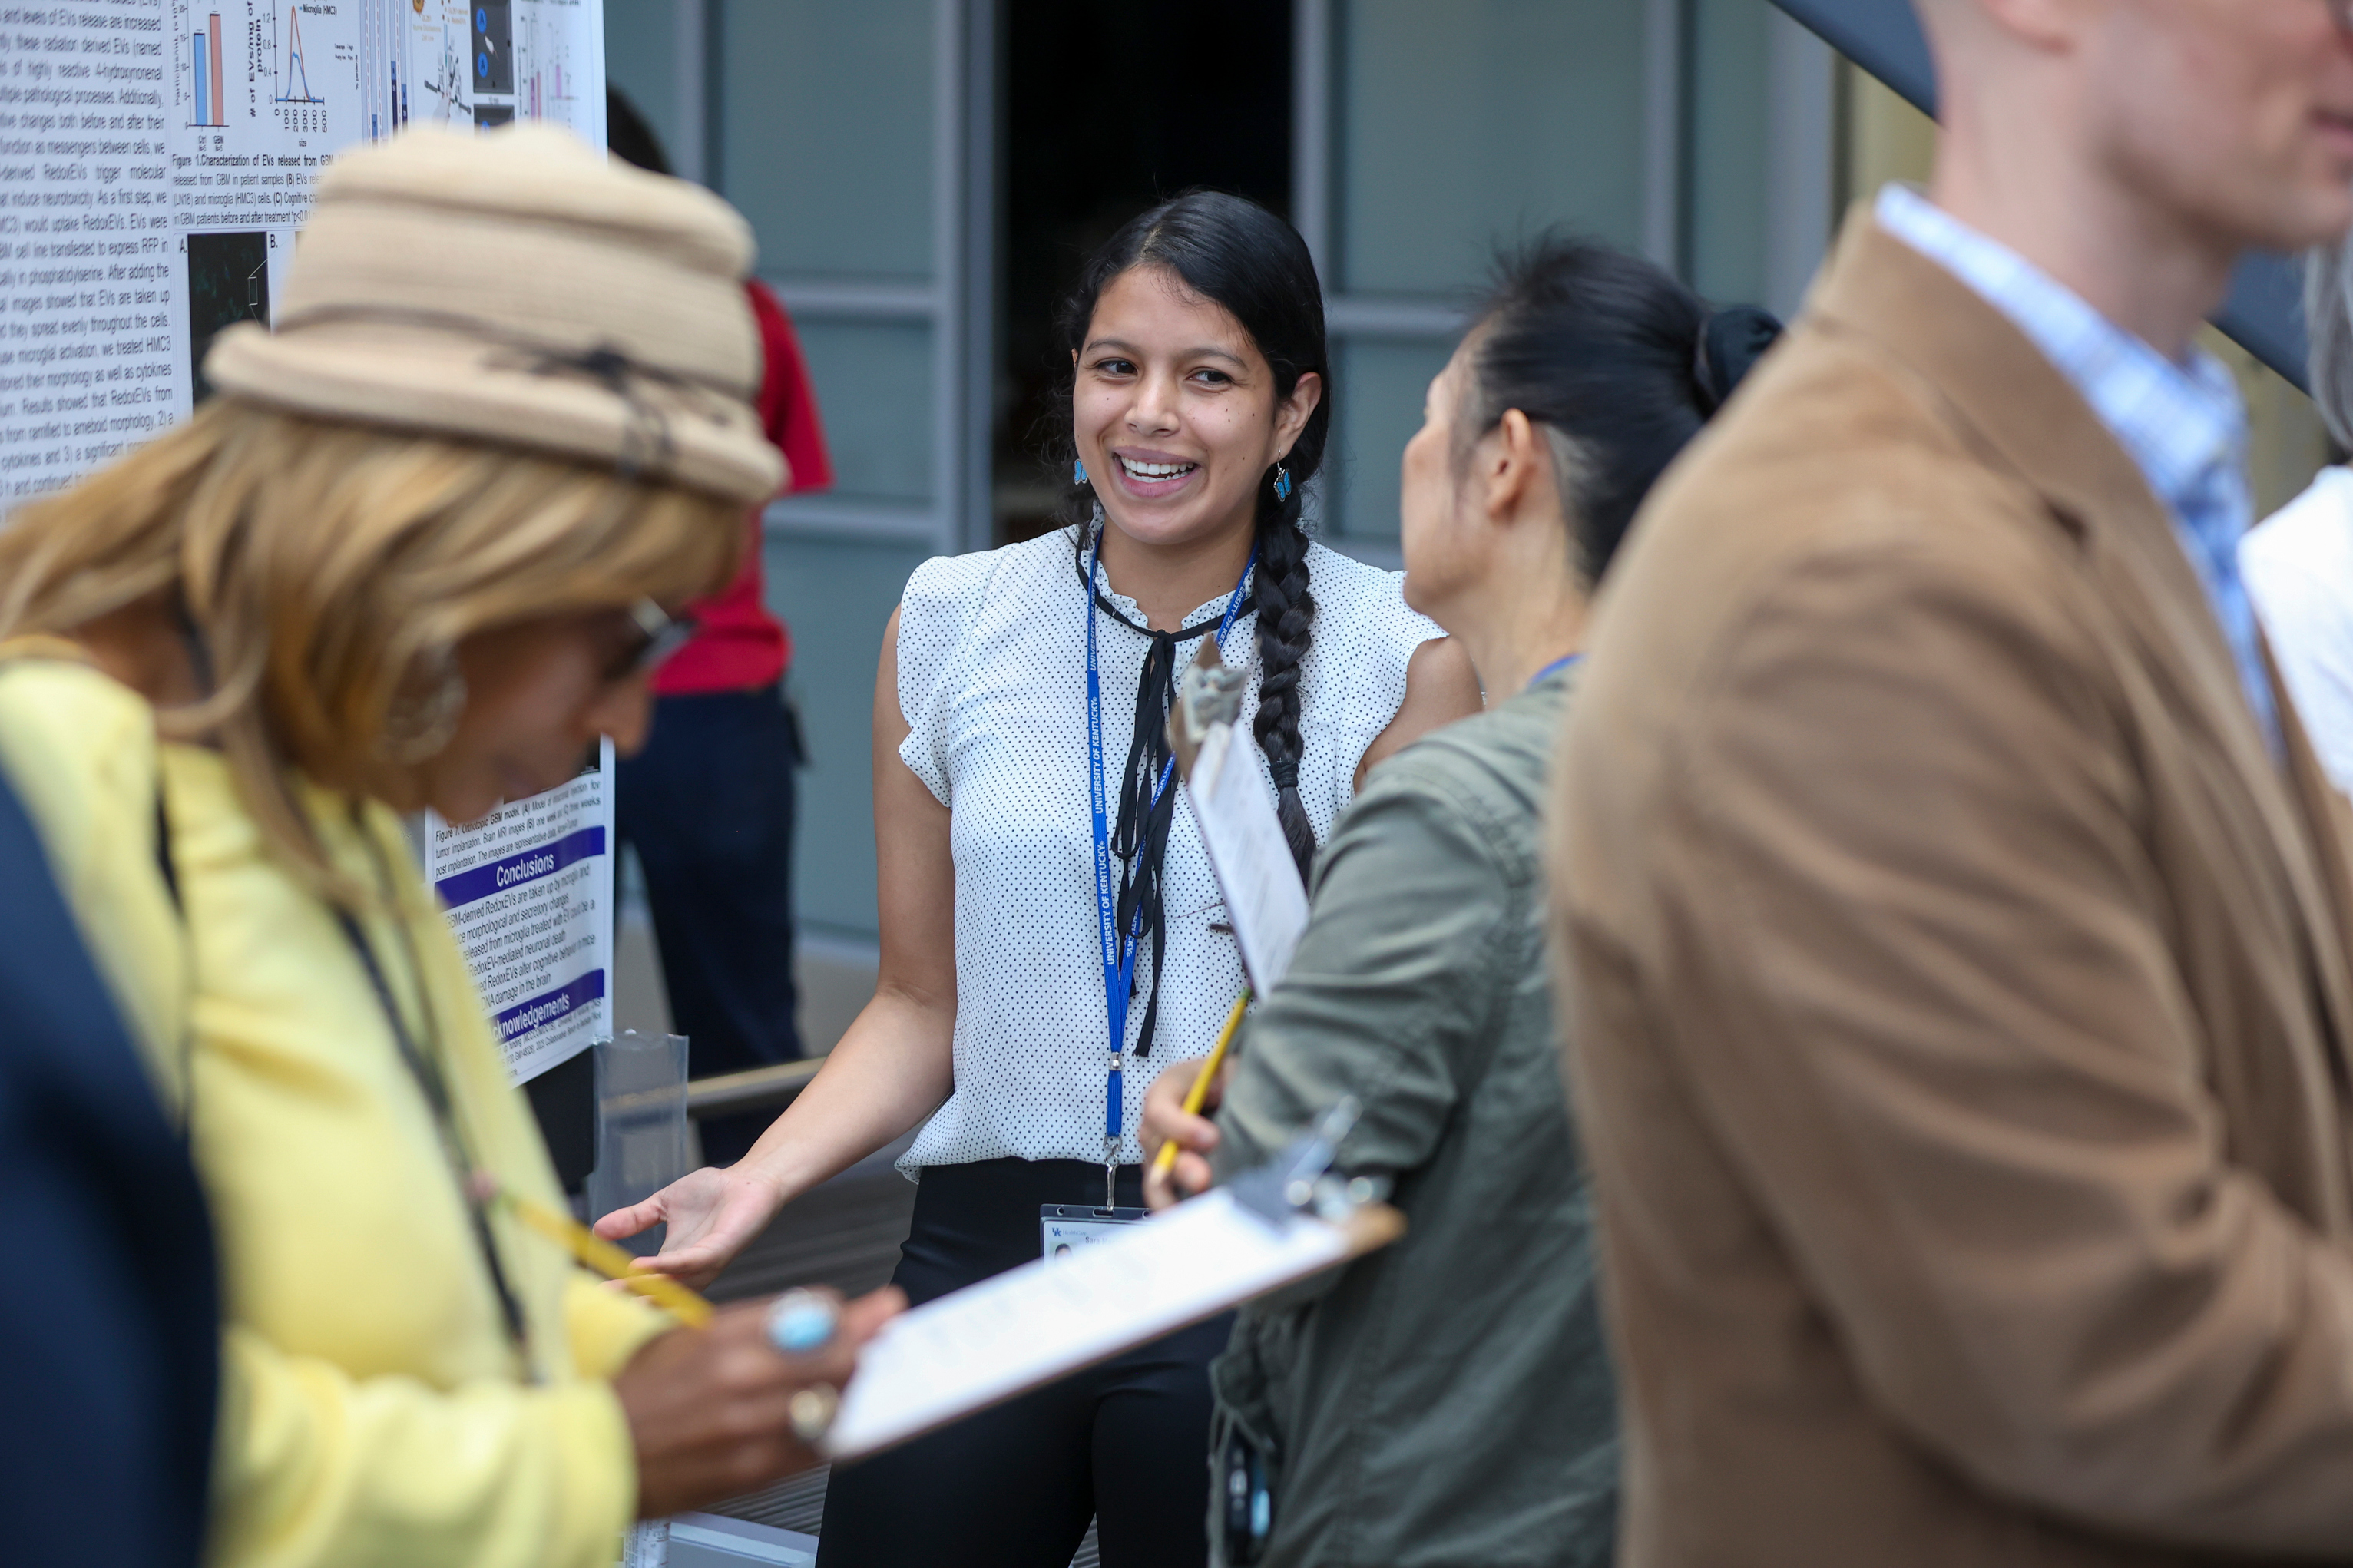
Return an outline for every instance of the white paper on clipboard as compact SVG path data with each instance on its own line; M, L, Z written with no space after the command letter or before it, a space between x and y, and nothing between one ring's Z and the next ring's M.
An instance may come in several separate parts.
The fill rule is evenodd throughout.
M1385 1205L1361 1206L1341 1226L1300 1214L1275 1225L1237 1204L1230 1190L1220 1188L1055 1262L1035 1261L913 1309L889 1322L863 1351L823 1447L828 1458L840 1462L884 1449L1381 1246L1403 1234L1403 1217Z
M1227 910L1252 990L1261 998L1269 994L1286 972L1308 919L1308 901L1265 782L1237 720L1209 725L1186 778L1185 788L1198 830L1226 902Z

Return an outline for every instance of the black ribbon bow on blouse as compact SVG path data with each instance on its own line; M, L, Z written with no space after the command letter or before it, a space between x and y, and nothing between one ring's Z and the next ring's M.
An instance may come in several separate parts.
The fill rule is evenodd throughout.
M1115 909L1115 931L1123 936L1135 929L1139 946L1150 942L1151 984L1134 1049L1138 1058L1147 1058L1154 1041L1165 953L1163 871L1177 791L1174 780L1155 806L1152 794L1171 757L1166 731L1182 657L1180 647L1217 629L1220 615L1169 633L1132 621L1097 590L1095 605L1117 623L1147 638L1149 645L1139 676L1130 751L1122 777L1111 850L1121 864L1121 885ZM1236 624L1255 608L1255 585L1236 611ZM1131 980L1131 1001L1137 982Z

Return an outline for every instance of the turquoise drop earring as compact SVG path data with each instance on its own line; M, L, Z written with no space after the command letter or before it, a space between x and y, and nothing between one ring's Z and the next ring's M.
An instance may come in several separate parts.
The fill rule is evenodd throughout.
M1073 468L1073 485L1083 486L1088 482L1088 477L1082 459L1074 459Z
M1273 485L1273 491L1279 502L1287 501L1293 490L1293 481L1286 468L1279 462L1276 466Z

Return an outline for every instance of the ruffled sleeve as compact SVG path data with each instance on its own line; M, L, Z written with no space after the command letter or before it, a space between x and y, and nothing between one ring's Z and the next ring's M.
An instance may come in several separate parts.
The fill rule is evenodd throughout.
M949 759L953 697L958 689L970 627L982 600L995 552L955 557L936 557L924 563L912 575L901 601L897 638L897 686L901 710L912 731L899 746L898 755L944 805L952 805L952 781Z
M2242 576L2295 707L2330 778L2340 790L2353 795L2353 609L2343 590L2353 564L2353 475L2343 468L2328 468L2304 493L2244 536L2237 552Z
M1354 800L1356 771L1365 753L1395 720L1405 700L1409 662L1422 643L1446 636L1441 626L1407 606L1402 595L1403 574L1380 571L1317 545L1310 560L1319 606L1311 678L1323 687L1314 719L1330 727L1328 742L1320 737L1310 745L1328 745L1334 761L1332 813L1335 819ZM1318 838L1329 837L1330 826L1317 821Z

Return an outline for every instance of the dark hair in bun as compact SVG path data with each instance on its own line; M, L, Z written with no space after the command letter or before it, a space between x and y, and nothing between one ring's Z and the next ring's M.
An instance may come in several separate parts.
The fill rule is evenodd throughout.
M1780 325L1768 312L1744 305L1715 311L1659 266L1606 245L1549 233L1496 260L1494 281L1472 328L1456 443L1460 458L1515 407L1547 436L1566 513L1576 531L1578 567L1589 582L1599 579L1654 481L1779 334Z
M1755 306L1736 305L1712 313L1699 335L1693 379L1704 414L1711 415L1727 399L1753 365L1781 335L1781 323L1768 312Z

